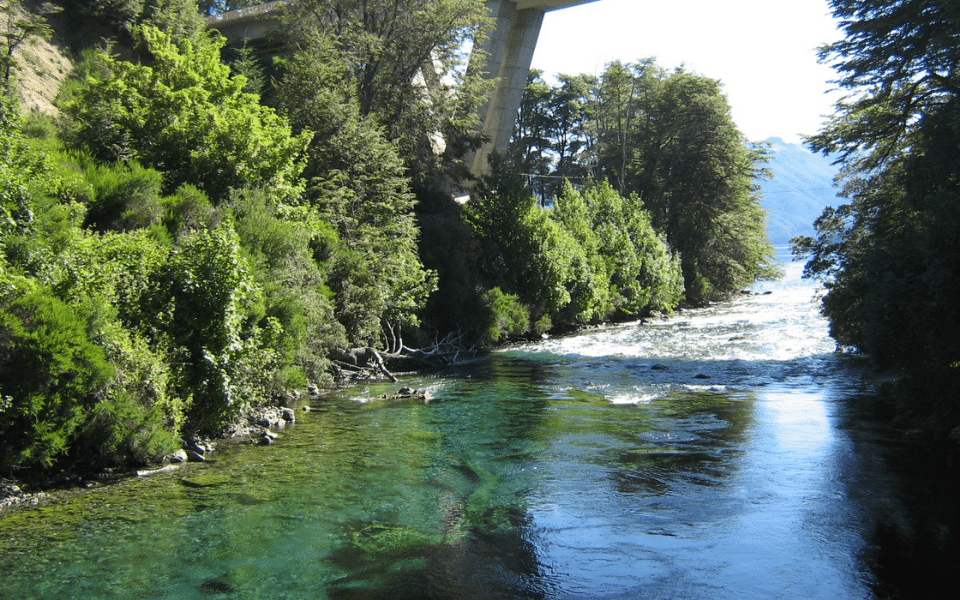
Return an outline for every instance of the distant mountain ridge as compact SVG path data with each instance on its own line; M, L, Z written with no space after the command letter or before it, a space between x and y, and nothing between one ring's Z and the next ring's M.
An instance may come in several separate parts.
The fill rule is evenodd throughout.
M837 191L833 186L833 180L839 169L829 157L813 153L798 144L786 143L782 138L772 137L767 140L775 157L767 166L774 172L774 179L760 182L763 192L762 206L768 211L769 219L767 230L773 245L786 245L792 237L802 235L815 236L813 223L827 206L837 206L844 203L844 199L837 197Z

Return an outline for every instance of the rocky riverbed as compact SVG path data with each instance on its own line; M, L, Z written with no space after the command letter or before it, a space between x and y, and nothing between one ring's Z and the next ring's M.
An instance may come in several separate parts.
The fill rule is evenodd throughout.
M138 469L109 468L99 469L85 469L82 464L75 464L72 468L53 473L46 473L41 476L27 476L17 479L0 479L0 512L14 508L35 506L55 501L58 495L95 487L123 477L145 477L179 468L180 464L188 462L206 462L215 452L219 442L264 445L270 445L280 436L280 432L296 423L296 410L288 407L258 406L241 413L237 421L227 426L221 439L191 437L183 440L181 448L163 458L159 464L145 465ZM303 405L300 410L309 410L309 406Z

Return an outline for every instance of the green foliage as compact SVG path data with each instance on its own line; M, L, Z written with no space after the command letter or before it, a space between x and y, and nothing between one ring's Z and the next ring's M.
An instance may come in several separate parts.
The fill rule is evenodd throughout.
M71 303L80 303L86 298L100 297L108 299L123 325L134 330L152 318L156 281L169 259L169 249L153 239L148 232L139 231L130 234L108 233L101 235L83 235L57 254L57 266L46 269L41 277L56 293L59 298Z
M187 411L192 426L207 433L216 432L225 420L238 410L255 390L242 389L234 380L243 369L243 363L258 348L255 333L244 331L246 311L257 298L259 291L242 256L238 237L230 220L225 220L215 231L196 230L183 237L166 265L161 281L162 287L169 295L161 299L155 317L156 328L168 335L170 346L180 359L179 390L183 396L193 393L193 400Z
M653 311L672 311L681 299L684 289L678 256L653 229L650 216L636 196L622 198L607 181L586 186L581 194L569 184L556 202L555 215L577 238L579 243L593 258L599 282L603 283L603 290L598 292L598 300L602 309L598 316L606 317L618 312L621 316L636 316L648 314Z
M22 291L5 291L0 301L0 397L5 399L0 419L0 468L50 466L57 456L66 452L90 410L94 407L114 373L103 349L90 338L87 321L68 305L27 282L16 281Z
M478 109L487 99L491 84L478 69L467 69L467 60L479 59L490 20L485 3L481 0L305 0L288 5L285 11L288 34L309 48L315 38L333 39L345 66L345 78L340 84L353 89L361 116L371 118L383 127L387 139L397 144L416 187L430 189L455 167L465 148L477 141ZM474 48L475 55L469 58L465 48Z
M88 29L103 31L103 39L117 40L123 44L128 44L137 38L134 32L137 26L144 25L155 27L169 34L178 43L188 40L196 40L206 35L206 25L200 13L196 0L69 0L64 2L70 19L86 23Z
M86 299L82 304L98 313L96 341L104 350L109 361L114 368L114 375L105 387L101 400L87 414L82 430L71 450L72 455L83 457L89 464L99 465L146 464L158 462L161 458L179 447L180 431L184 421L183 402L174 392L171 369L161 352L153 349L148 341L134 330L124 327L113 315L116 311L111 307L97 306L97 301Z
M87 212L84 227L100 232L111 231L132 231L138 229L147 229L162 222L164 214L161 197L162 189L162 174L156 170L144 168L134 161L130 161L116 168L112 166L95 166L87 172L86 179L92 188L93 197Z
M730 118L729 107L717 81L679 71L656 85L656 98L648 104L647 113L633 116L639 121L636 130L631 132L635 153L624 174L628 190L637 193L651 212L654 226L665 234L668 241L681 255L688 302L697 303L726 296L772 273L770 266L772 250L765 232L766 218L760 203L756 181L766 155L750 149Z
M207 27L205 22L198 12L197 0L145 0L145 5L138 24L153 27L168 34L178 44L188 40L199 40L207 34ZM136 39L136 31L133 35Z
M759 279L777 275L771 266L772 250L765 232L765 215L759 203L757 178L763 177L766 155L762 148L748 146L731 120L729 107L717 81L679 70L668 74L651 59L634 64L611 63L599 78L587 76L562 77L559 87L546 86L534 73L527 90L513 141L514 159L526 172L548 176L535 185L546 198L559 195L562 177L572 176L582 180L587 176L604 178L622 196L636 195L652 217L652 225L680 255L687 303L697 304L727 296ZM627 296L632 294L641 305L644 297L623 281L617 281ZM606 237L622 235L623 225L605 233ZM673 292L668 292L658 304L668 306Z
M168 232L176 239L194 230L202 229L211 230L216 228L220 223L223 217L222 211L214 206L205 193L194 186L189 184L184 184L172 195L162 199L164 211L163 223Z
M6 95L0 95L0 246L6 236L16 233L24 233L31 228L34 217L33 200L29 191L30 180L43 174L42 163L29 153L20 132L20 116L13 99Z
M568 184L551 210L540 208L519 175L494 155L491 172L477 196L465 208L466 218L473 228L479 244L479 270L487 288L498 290L487 294L484 303L493 324L486 327L486 339L497 339L516 332L523 326L534 333L549 328L565 329L613 318L637 317L655 311L671 311L679 303L684 291L679 258L653 229L650 216L636 197L622 198L607 181L588 185L581 191ZM519 318L516 303L521 303L529 316Z
M346 327L349 341L356 345L376 345L382 322L416 323L416 315L434 286L434 275L424 270L417 253L417 230L413 212L414 200L397 146L386 140L381 129L373 119L362 117L353 91L343 85L345 66L327 39L319 38L309 50L299 53L293 58L276 90L275 99L298 130L311 130L317 132L309 147L305 174L311 178L306 197L316 215L334 227L336 237L327 237L324 245L328 286L334 293L337 319Z
M490 313L490 322L481 335L480 342L484 344L499 343L524 336L531 330L529 311L516 295L505 294L498 286L485 293L483 302L488 306Z
M234 195L229 205L237 220L236 228L256 281L264 291L263 324L272 319L282 328L273 338L263 340L264 344L280 353L284 371L275 385L285 388L298 381L320 382L326 380L329 365L327 354L331 348L347 347L345 331L335 317L331 291L325 285L326 278L313 256L313 249L337 244L336 234L328 224L320 219L307 207L290 208L279 205L261 190L248 190Z
M259 96L264 90L267 84L267 77L263 67L257 59L252 48L244 41L243 45L233 50L236 56L230 64L232 71L238 76L244 77L247 81L242 91Z
M960 352L955 332L960 324L960 279L957 274L960 208L960 80L957 76L960 52L953 40L960 32L960 20L953 4L937 2L889 2L833 0L834 14L844 20L847 39L823 48L823 57L836 57L842 85L853 91L824 130L809 140L816 149L826 152L840 152L845 166L840 178L849 203L826 211L816 222L819 237L794 239L794 252L809 257L805 273L823 278L827 291L822 304L838 344L865 352L880 366L904 374L912 406L935 428L954 427L960 420L956 366Z
M149 26L136 29L153 58L151 65L125 63L98 52L83 81L61 100L66 139L74 147L88 149L97 159L112 162L133 159L164 173L165 191L173 191L185 183L193 184L217 201L227 198L230 189L264 185L283 197L298 194L297 179L302 166L298 160L311 135L308 131L294 137L287 123L271 109L261 106L257 96L244 92L245 78L231 76L230 69L219 61L223 38L206 37L176 45L169 35Z

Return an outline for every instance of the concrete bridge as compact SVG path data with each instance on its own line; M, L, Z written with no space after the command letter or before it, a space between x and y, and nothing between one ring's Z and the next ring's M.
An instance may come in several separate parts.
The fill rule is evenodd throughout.
M482 121L481 132L487 142L469 160L468 164L475 175L486 172L488 156L494 151L505 152L513 129L544 17L547 12L597 0L487 0L486 5L495 21L494 29L483 48L488 54L486 72L497 79L497 84L488 103L481 110ZM208 18L208 24L219 31L233 43L266 38L276 31L277 23L269 14L287 3L282 0L262 4L251 8L232 11Z

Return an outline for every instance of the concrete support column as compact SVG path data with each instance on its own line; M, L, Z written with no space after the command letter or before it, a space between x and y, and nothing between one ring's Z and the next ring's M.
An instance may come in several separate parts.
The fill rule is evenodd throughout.
M468 158L468 166L471 172L477 175L486 172L488 158L492 151L502 152L506 151L518 111L546 10L540 7L518 8L517 2L509 0L489 0L487 6L495 20L495 29L483 48L488 54L486 72L497 79L496 87L487 106L481 109L482 122L481 132L487 141L473 156Z

